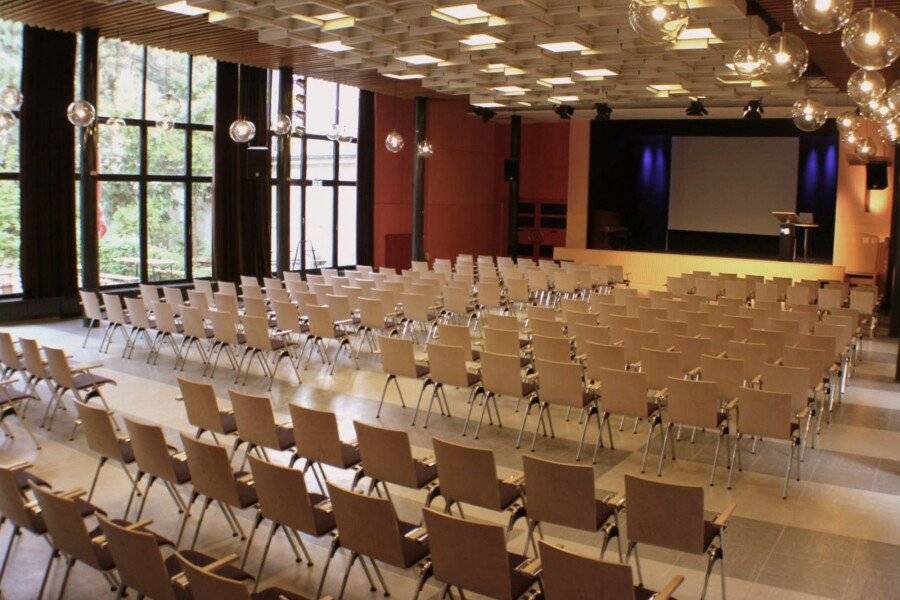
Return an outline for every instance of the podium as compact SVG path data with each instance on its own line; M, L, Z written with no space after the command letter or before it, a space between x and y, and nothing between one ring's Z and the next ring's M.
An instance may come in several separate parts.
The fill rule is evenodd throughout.
M784 212L776 211L771 214L779 221L779 259L785 261L794 261L796 257L796 226L799 220L799 214L792 212Z

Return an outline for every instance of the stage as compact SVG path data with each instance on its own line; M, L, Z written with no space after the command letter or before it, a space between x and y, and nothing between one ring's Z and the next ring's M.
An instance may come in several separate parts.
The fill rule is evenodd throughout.
M844 280L845 267L823 264L695 255L655 252L645 252L559 247L554 247L554 259L590 264L621 265L632 286L641 289L664 289L667 277L697 271L736 273L740 276L755 275L790 277L794 279Z

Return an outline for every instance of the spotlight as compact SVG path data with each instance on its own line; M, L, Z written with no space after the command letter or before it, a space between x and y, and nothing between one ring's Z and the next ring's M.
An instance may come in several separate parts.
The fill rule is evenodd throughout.
M562 119L566 120L570 119L573 114L575 109L570 105L560 104L554 108L554 112Z
M596 121L608 121L611 119L612 109L607 103L595 103L594 107L596 111L596 114L593 120Z
M689 104L689 105L685 111L686 116L702 117L708 115L708 111L700 99L692 99Z
M743 119L748 120L761 120L764 112L761 100L750 100L743 109Z
M486 123L496 116L496 111L486 107L475 106L471 108L471 112L482 120L482 122Z

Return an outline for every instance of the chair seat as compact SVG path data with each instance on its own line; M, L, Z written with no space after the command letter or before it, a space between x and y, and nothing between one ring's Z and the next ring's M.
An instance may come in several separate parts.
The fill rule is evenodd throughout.
M415 366L416 374L416 378L420 378L429 374L430 370L428 365L416 364Z
M98 526L89 533L96 558L100 569L106 571L116 568L115 567L108 545L105 540L104 534L102 528ZM153 535L158 546L167 545L174 548L174 544L169 540L149 530L143 530ZM125 526L130 525L130 521L119 519L112 519L112 522L120 526Z
M333 511L329 510L324 510L316 505L328 499L326 496L316 493L309 493L310 501L313 507L313 512L316 530L312 532L306 532L318 537L336 529L336 523Z
M429 549L427 544L423 543L407 538L406 534L419 526L402 521L398 521L401 538L401 545L404 562L403 568L409 568L424 558L429 554Z
M614 515L614 507L605 501L600 499L596 499L597 513L597 522L596 526L598 531L608 519Z
M278 443L278 450L285 451L295 446L294 430L292 425L276 425L275 430Z
M720 535L721 529L720 527L711 521L704 520L704 548L708 548L715 538Z
M115 381L107 377L89 372L82 372L74 375L73 378L74 388L80 390L88 388L97 387L109 383L115 383Z
M7 404L13 402L17 402L25 399L32 398L32 394L11 384L8 385L0 386L0 405Z
M191 477L187 462L182 456L172 456L172 465L176 478L176 483L181 484L186 483L191 480Z
M520 498L521 495L519 486L502 480L498 480L500 500L500 510L504 510Z
M520 572L516 569L527 557L518 554L507 552L508 558L509 572L511 587L511 598L518 598L527 591L530 586L537 580L537 576L529 576Z
M471 387L472 386L481 381L481 375L478 373L471 373L467 372L467 385Z
M237 429L236 420L234 413L230 411L219 411L219 417L221 424L221 431L218 432L226 435L235 433Z
M22 469L15 472L15 479L20 490L27 489L32 482L35 485L45 487L50 487L49 483L26 470Z
M437 464L428 464L418 459L414 459L414 464L417 487L423 487L432 481L437 478Z
M238 499L240 504L240 508L246 508L252 506L258 502L258 498L254 486L246 481L240 479L251 474L243 471L239 471L234 473L238 495Z
M135 458L133 448L130 440L121 438L118 441L119 450L120 452L122 461L126 464L130 464L134 462Z
M357 445L341 441L341 455L343 464L338 466L345 469L355 466L361 461L361 456Z

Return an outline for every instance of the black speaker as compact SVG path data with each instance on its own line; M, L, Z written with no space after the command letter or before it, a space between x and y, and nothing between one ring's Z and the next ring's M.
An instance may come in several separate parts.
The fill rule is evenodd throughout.
M885 190L888 186L888 175L887 162L881 161L879 162L871 162L866 164L866 187L870 190Z
M506 159L504 165L504 173L505 181L510 182L517 181L519 177L519 159Z
M267 178L269 172L271 167L270 160L269 148L264 146L251 146L247 148L246 173L246 178L255 181L261 181Z

